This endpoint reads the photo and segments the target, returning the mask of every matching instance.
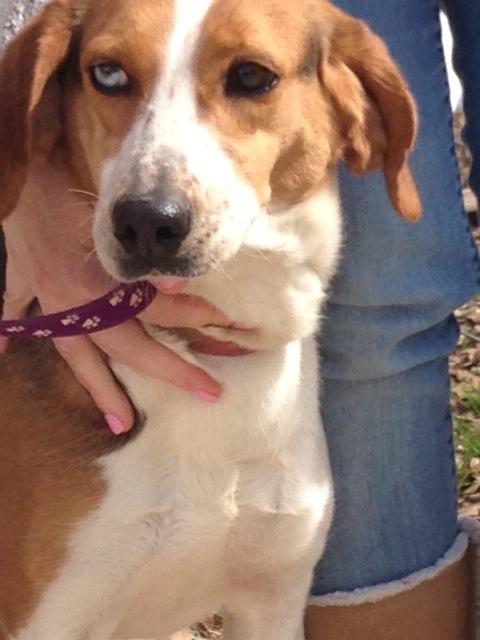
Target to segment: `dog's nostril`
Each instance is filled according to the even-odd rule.
[[[174,229],[170,226],[162,226],[157,229],[156,234],[156,238],[157,242],[161,243],[167,241],[173,240],[178,236]]]
[[[131,243],[134,243],[137,239],[137,233],[134,228],[130,225],[127,225],[124,230],[123,234],[123,239]]]

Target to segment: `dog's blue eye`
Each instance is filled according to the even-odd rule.
[[[93,86],[102,93],[113,96],[127,93],[130,88],[130,81],[128,75],[120,65],[115,63],[105,63],[92,66],[89,70],[90,78]]]
[[[229,70],[226,77],[225,88],[225,94],[229,97],[255,97],[263,95],[269,92],[276,87],[280,79],[278,75],[269,69],[259,64],[251,62],[234,64]]]

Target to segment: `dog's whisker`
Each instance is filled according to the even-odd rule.
[[[96,250],[97,249],[93,248],[84,256],[83,261],[83,262],[85,265],[94,257],[96,257]]]
[[[73,207],[79,207],[92,206],[96,204],[96,201],[84,201],[80,202],[77,202],[69,204],[68,207],[69,209]]]
[[[91,218],[87,218],[89,219],[81,220],[79,222],[79,226],[82,231],[84,231],[88,232],[91,237],[92,233],[92,227],[93,219]]]
[[[68,191],[71,193],[82,195],[87,195],[92,197],[96,200],[94,201],[97,202],[99,198],[98,195],[92,192],[85,190],[73,188],[69,188]]]
[[[221,273],[227,281],[235,286],[236,289],[237,287],[235,280],[232,275],[228,273],[225,269],[222,269]]]

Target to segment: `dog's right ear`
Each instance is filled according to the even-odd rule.
[[[36,156],[45,157],[52,151],[62,132],[60,101],[61,97],[60,82],[57,73],[68,56],[73,33],[72,0],[55,0],[42,10],[7,47],[0,64],[0,221],[14,209],[23,188],[31,160]]]
[[[344,138],[344,158],[350,170],[358,175],[377,168],[383,169],[388,193],[393,206],[403,219],[412,222],[419,220],[422,214],[422,208],[418,192],[408,162],[410,153],[414,145],[418,126],[417,110],[414,99],[404,78],[383,41],[371,31],[366,24],[344,13],[329,3],[326,8],[332,25],[329,44],[321,61],[320,76],[332,99],[339,126]]]

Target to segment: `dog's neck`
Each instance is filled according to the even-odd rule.
[[[302,203],[254,221],[240,251],[222,269],[194,279],[189,282],[186,293],[201,297],[223,312],[233,322],[257,328],[257,332],[232,331],[211,327],[202,329],[202,334],[222,343],[233,343],[244,350],[271,349],[311,335],[317,330],[319,319],[319,309],[326,297],[329,283],[337,265],[341,241],[341,223],[336,181],[332,179],[330,184]]]

